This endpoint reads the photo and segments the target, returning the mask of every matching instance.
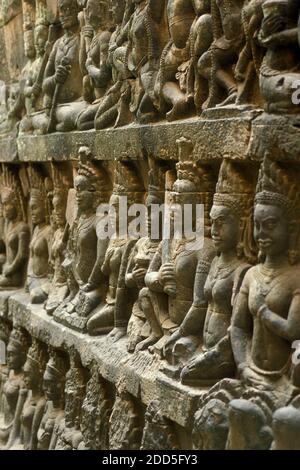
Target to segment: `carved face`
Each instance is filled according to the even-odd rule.
[[[21,369],[24,363],[24,354],[21,350],[21,346],[19,346],[12,342],[9,342],[7,349],[7,362],[8,368],[17,371]]]
[[[239,227],[240,221],[236,214],[229,208],[225,206],[220,206],[214,205],[211,210],[210,216],[212,221],[211,230],[212,239],[214,244],[217,251],[221,253],[227,253],[233,250],[235,250],[238,243],[239,235]]]
[[[79,212],[82,213],[88,211],[95,206],[95,192],[90,190],[90,184],[88,180],[84,176],[80,175],[75,178],[75,184],[74,182],[76,193],[76,200],[78,207]]]
[[[77,2],[73,0],[59,0],[58,2],[59,14],[60,21],[62,25],[63,29],[67,30],[72,28],[73,27],[78,25],[78,19],[77,17],[78,13],[78,9]]]
[[[31,31],[26,31],[24,34],[24,44],[25,54],[27,58],[32,59],[35,57],[34,37],[34,35],[32,31],[30,30]]]
[[[99,28],[105,21],[106,15],[106,13],[104,5],[102,4],[97,0],[88,0],[86,9],[86,13],[88,21],[89,24],[95,29]]]
[[[3,214],[6,219],[10,221],[15,220],[17,216],[17,211],[16,202],[12,194],[5,194],[2,196],[2,200]]]
[[[114,227],[115,222],[118,223],[119,213],[119,196],[114,194],[112,194],[109,201],[110,207],[111,205],[112,210],[109,211],[109,218],[110,222]],[[116,217],[116,221],[115,219]]]
[[[37,225],[45,222],[46,217],[46,213],[44,201],[37,197],[37,195],[32,195],[30,199],[29,206],[30,207],[32,223],[35,225]]]
[[[64,198],[60,195],[59,194],[55,194],[52,201],[53,205],[53,212],[54,222],[56,226],[60,228],[64,228],[66,222],[65,213],[66,208],[65,206],[65,202]]]
[[[35,388],[38,382],[38,373],[36,369],[36,368],[30,359],[27,359],[26,361],[23,369],[24,373],[24,381],[25,385],[28,390],[31,390]]]
[[[43,379],[43,388],[45,395],[46,399],[49,401],[55,401],[59,400],[62,396],[64,385],[62,381],[58,377],[51,373],[50,373],[48,369],[46,369]]]
[[[290,228],[288,220],[282,208],[276,206],[257,204],[254,211],[254,237],[259,249],[263,255],[276,256],[286,253],[288,249],[289,231]]]
[[[45,47],[48,36],[48,29],[46,26],[40,25],[35,27],[34,36],[34,38],[35,48],[38,55],[43,55],[44,51],[45,51]]]

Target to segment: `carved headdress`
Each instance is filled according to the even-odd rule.
[[[51,203],[51,199],[53,188],[52,180],[49,176],[45,176],[42,172],[38,167],[31,164],[28,168],[28,175],[30,186],[30,193],[31,197],[41,202],[45,205],[46,222],[49,223],[50,218],[51,214],[51,209],[52,205]]]
[[[70,368],[66,374],[65,393],[66,396],[65,411],[66,420],[68,421],[70,426],[80,427],[79,426],[83,401],[85,394],[86,385],[87,381],[87,375],[81,363],[80,357],[78,353],[74,348],[70,348]]]
[[[157,199],[158,203],[163,203],[165,196],[165,184],[166,174],[169,169],[165,162],[161,161],[154,160],[153,158],[149,158],[148,186],[148,195],[154,196]]]
[[[28,336],[24,330],[20,327],[14,327],[10,334],[9,341],[9,345],[14,347],[15,348],[20,351],[21,354],[25,355],[24,358],[24,363],[29,344],[29,340]]]
[[[13,170],[8,168],[7,165],[2,165],[2,168],[0,184],[0,190],[1,198],[2,202],[6,200],[11,200],[14,204],[17,209],[20,218],[24,221],[26,221],[26,209],[25,198],[23,193],[21,184],[17,174]]]
[[[230,161],[225,159],[221,165],[215,194],[213,200],[214,206],[227,206],[240,220],[240,238],[237,250],[238,257],[245,257],[248,261],[253,262],[256,258],[256,248],[253,237],[253,216],[252,218],[254,199],[254,192],[257,174],[256,168],[249,165],[245,166],[243,163]]]
[[[127,196],[129,204],[138,203],[142,201],[144,197],[145,190],[143,185],[142,178],[135,163],[130,161],[116,161],[115,172],[115,179],[114,183],[113,192],[116,195],[123,196]]]
[[[88,190],[95,193],[95,203],[99,202],[99,198],[103,198],[107,201],[111,192],[111,184],[110,179],[108,173],[104,167],[99,161],[98,166],[92,159],[92,153],[88,147],[80,147],[79,152],[79,161],[77,175],[85,178],[88,183]]]
[[[298,261],[299,255],[300,209],[299,171],[299,167],[295,166],[289,162],[288,166],[278,162],[272,161],[267,158],[265,158],[260,170],[256,191],[255,204],[274,205],[282,208],[290,222],[294,222],[290,229],[289,252],[289,258],[291,265]]]
[[[43,374],[44,371],[46,367],[47,359],[47,355],[46,350],[42,343],[37,339],[33,337],[32,342],[32,343],[28,351],[27,357],[27,361],[31,362],[33,367],[40,373],[38,374]]]
[[[51,347],[49,347],[49,361],[48,361],[46,366],[46,370],[53,378],[58,380],[59,381],[65,381],[66,371],[67,373],[68,366],[65,355],[62,352]]]

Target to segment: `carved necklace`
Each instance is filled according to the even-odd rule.
[[[269,268],[264,265],[259,265],[255,276],[258,286],[259,293],[266,297],[271,291],[280,281],[281,276],[283,275],[286,269],[286,266],[280,267]],[[274,279],[276,281],[274,284]]]
[[[209,275],[212,286],[214,286],[217,281],[220,280],[228,278],[231,274],[233,274],[240,264],[240,260],[235,260],[235,261],[228,263],[224,263],[219,261],[218,260],[216,265],[213,270],[213,273],[210,273]]]

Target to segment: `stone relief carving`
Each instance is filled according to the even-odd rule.
[[[0,7],[0,31],[6,27],[5,46],[0,53],[0,337],[6,356],[0,366],[0,449],[118,450],[191,448],[205,450],[299,449],[300,369],[293,352],[300,337],[299,304],[299,237],[300,207],[299,182],[299,6],[296,0],[199,0],[21,0],[19,24],[8,18],[6,1]],[[144,204],[147,230],[140,239],[134,232],[122,233],[119,218],[124,195],[126,212],[134,204]],[[161,217],[161,226],[153,238],[152,205],[165,203],[171,206],[170,238],[166,238],[167,218]],[[176,222],[187,203],[193,208],[192,232],[177,238]],[[197,224],[196,206],[202,204],[203,244],[198,245],[194,230]],[[103,237],[103,225],[110,231],[116,221],[114,237]],[[135,217],[127,212],[126,229],[131,231]],[[20,25],[20,40],[13,41],[16,24]]]

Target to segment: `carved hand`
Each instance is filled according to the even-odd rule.
[[[67,79],[69,75],[71,70],[71,66],[69,65],[59,65],[57,68],[55,75],[55,79],[56,83],[63,84],[64,84]]]
[[[139,268],[132,271],[132,275],[136,283],[137,284],[139,285],[144,279],[146,274],[146,270],[143,268]]]
[[[162,265],[159,271],[159,279],[161,284],[164,285],[170,281],[174,280],[175,278],[175,274],[174,267],[173,263],[166,263]]]

